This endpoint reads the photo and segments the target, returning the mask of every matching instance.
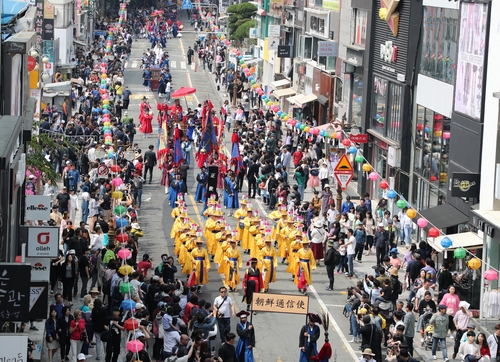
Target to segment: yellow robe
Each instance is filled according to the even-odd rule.
[[[205,236],[207,244],[208,253],[211,255],[215,255],[216,250],[217,246],[216,234],[223,228],[223,224],[211,218],[210,218],[206,221],[205,230]]]
[[[245,217],[244,221],[244,225],[245,227],[243,231],[243,236],[241,242],[241,246],[243,250],[245,250],[249,249],[249,239],[250,235],[249,234],[249,229],[251,225],[251,220],[253,219],[249,217]]]
[[[302,245],[301,243],[302,241],[301,239],[297,239],[293,238],[295,239],[290,243],[290,251],[287,259],[288,265],[286,271],[287,272],[293,274],[291,275],[295,275],[297,270],[296,268],[297,264],[296,263],[297,257],[296,255],[299,249],[301,249]]]
[[[174,208],[171,213],[171,217],[174,219],[175,219],[181,214],[181,210],[179,206],[178,206]]]
[[[196,285],[205,285],[208,281],[208,272],[210,268],[210,262],[207,250],[204,248],[199,249],[197,246],[196,248],[192,250],[191,255],[193,259],[194,268],[196,269]]]
[[[229,247],[229,245],[226,241],[227,235],[221,232],[216,234],[216,250],[215,254],[214,261],[216,264],[220,264],[222,259],[222,256],[224,251],[224,247]]]
[[[248,240],[248,248],[246,249],[250,249],[250,256],[252,257],[256,257],[257,253],[256,238],[259,234],[260,232],[259,227],[255,225],[251,225],[248,232],[249,235]]]
[[[265,290],[269,290],[269,283],[276,282],[276,276],[277,268],[278,264],[276,251],[274,247],[270,246],[269,249],[265,245],[260,251],[258,260],[262,263],[263,268],[260,270],[263,270],[264,282]]]
[[[313,253],[310,247],[306,252],[302,247],[296,254],[296,270],[294,282],[296,284],[298,284],[299,276],[297,275],[299,271],[304,273],[307,285],[312,285],[312,270],[316,270],[316,265]]]
[[[286,226],[280,230],[281,243],[279,246],[279,255],[280,257],[285,258],[291,253],[290,244],[294,237],[294,234],[292,234],[293,230],[294,230],[293,227]]]
[[[227,288],[231,288],[236,289],[238,284],[240,283],[239,269],[242,267],[242,260],[241,255],[239,249],[230,247],[225,250],[221,263],[221,264],[218,270],[219,274],[225,274],[225,279],[224,283]],[[230,269],[232,268],[235,270],[231,276]]]
[[[238,237],[237,241],[241,241],[243,237],[244,227],[242,228],[240,227],[240,223],[243,223],[243,227],[244,225],[244,220],[247,215],[247,209],[240,208],[233,213],[233,217],[237,220],[236,229],[238,232]]]
[[[182,267],[181,273],[185,275],[187,275],[191,274],[193,267],[193,258],[191,254],[192,250],[197,247],[196,246],[196,238],[191,238],[191,240],[187,240],[181,247],[180,251],[179,262],[180,262],[182,256],[183,260],[183,263],[181,263]]]

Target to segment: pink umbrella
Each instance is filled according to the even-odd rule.
[[[118,257],[119,257],[123,260],[128,259],[131,255],[131,251],[128,249],[120,249],[118,252]]]
[[[131,340],[131,341],[127,343],[126,348],[129,351],[133,353],[137,353],[143,349],[144,345],[143,343],[138,340]]]

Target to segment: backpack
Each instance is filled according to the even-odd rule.
[[[110,294],[111,286],[111,277],[110,280],[106,280],[104,283],[103,288],[102,287],[103,293],[104,295],[108,295]]]
[[[338,250],[334,250],[333,261],[333,265],[335,266],[339,265],[341,257],[340,252],[339,254]]]
[[[120,291],[120,287],[121,281],[119,278],[117,283],[115,283],[113,291],[113,295],[111,296],[112,300],[117,301],[115,302],[121,303],[124,299],[123,295]]]

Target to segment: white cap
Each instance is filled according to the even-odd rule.
[[[81,353],[80,352],[77,356],[77,360],[79,361],[87,359],[86,358],[85,354]]]
[[[135,333],[135,339],[137,339],[141,337],[145,337],[145,334],[143,332],[139,331],[140,332]]]
[[[136,305],[135,309],[140,309],[145,307],[144,304],[140,303],[136,303]]]
[[[379,223],[378,226],[380,227],[384,227],[384,224],[383,223]]]

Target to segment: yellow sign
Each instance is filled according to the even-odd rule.
[[[347,157],[346,154],[342,154],[344,155],[342,156],[334,170],[335,171],[353,171],[353,170],[352,166]]]
[[[293,314],[308,314],[309,297],[302,295],[274,294],[265,293],[253,293],[252,310],[262,312],[286,313]]]

